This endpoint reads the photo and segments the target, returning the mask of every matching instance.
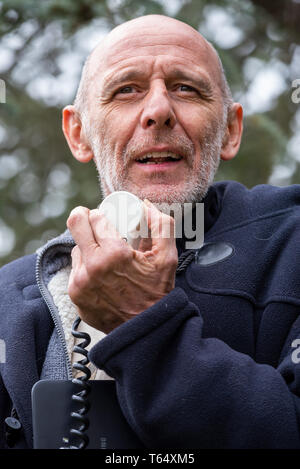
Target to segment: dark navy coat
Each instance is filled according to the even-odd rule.
[[[205,200],[205,244],[221,242],[232,248],[231,255],[211,263],[206,259],[192,262],[183,273],[177,276],[175,289],[150,308],[118,327],[92,348],[89,355],[94,363],[116,379],[119,403],[128,422],[146,446],[154,448],[300,448],[300,185],[283,188],[262,185],[249,190],[240,184],[231,181],[214,184]],[[5,447],[3,422],[14,406],[24,429],[16,447],[32,447],[32,432],[30,395],[32,386],[39,379],[54,322],[36,281],[36,253],[14,261],[0,270],[0,338],[6,343],[6,363],[0,364],[0,446]],[[43,268],[51,268],[51,259],[55,254],[53,247]],[[183,249],[178,240],[178,251]]]

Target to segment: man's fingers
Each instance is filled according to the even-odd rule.
[[[89,221],[92,228],[94,237],[96,241],[99,245],[104,244],[104,241],[108,241],[115,240],[120,241],[122,240],[121,236],[115,228],[109,221],[104,214],[99,211],[98,209],[94,209],[89,212]]]
[[[72,249],[71,253],[72,265],[72,270],[74,271],[80,267],[82,263],[82,261],[80,249],[78,245],[77,245]]]
[[[67,221],[67,226],[69,229],[76,244],[78,245],[84,262],[89,258],[98,246],[94,236],[92,228],[89,221],[89,209],[82,207],[77,207],[72,210],[69,217]]]
[[[72,263],[72,267],[69,278],[68,287],[68,292],[70,297],[74,304],[78,306],[84,301],[84,297],[83,293],[82,293],[89,283],[89,276],[87,271],[86,266],[82,261],[82,258],[79,246],[77,244],[71,252]]]
[[[120,234],[109,220],[105,216],[104,214],[99,212],[100,211],[96,209],[90,211],[89,217],[90,221],[96,241],[100,244],[101,248],[103,267],[117,263],[118,264],[124,262],[131,261],[133,251],[132,247],[123,240]]]
[[[78,245],[77,245],[71,250],[72,267],[69,278],[69,285],[73,283],[74,279],[75,276],[79,269],[82,264],[81,254]]]

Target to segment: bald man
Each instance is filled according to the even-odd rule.
[[[30,390],[39,379],[73,379],[72,363],[77,359],[73,351],[74,339],[70,331],[77,314],[81,319],[80,328],[91,336],[90,365],[91,379],[115,379],[120,407],[127,421],[145,448],[299,448],[300,390],[299,202],[300,186],[284,188],[258,186],[250,190],[235,182],[212,183],[221,158],[227,162],[237,155],[242,135],[242,106],[233,101],[219,57],[213,47],[193,28],[172,18],[151,15],[133,20],[117,27],[92,51],[85,64],[74,104],[63,109],[63,130],[73,156],[82,163],[94,160],[98,172],[102,195],[107,196],[117,191],[129,191],[140,199],[148,221],[149,236],[135,249],[127,243],[99,210],[76,206],[67,220],[68,230],[33,254],[11,263],[0,271],[2,289],[1,332],[6,344],[7,362],[1,365],[1,420],[12,412],[23,427],[11,437],[2,439],[2,446],[32,447]],[[186,237],[176,237],[175,223],[167,209],[173,204],[183,207],[190,203],[195,211],[199,203],[204,203],[205,243],[191,253],[186,248]],[[163,236],[167,226],[172,228],[168,237]]]

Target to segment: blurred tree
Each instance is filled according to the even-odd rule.
[[[73,99],[84,57],[104,34],[118,24],[135,17],[153,13],[173,16],[188,23],[204,34],[216,47],[223,62],[235,99],[242,102],[246,110],[244,137],[238,157],[231,163],[221,164],[217,179],[236,179],[250,187],[259,183],[300,183],[298,139],[300,123],[299,106],[291,101],[292,80],[299,77],[300,50],[299,37],[300,3],[295,0],[213,0],[83,0],[42,0],[0,0],[0,78],[6,82],[6,104],[0,104],[0,265],[34,250],[47,240],[64,230],[68,213],[75,205],[97,206],[101,199],[94,163],[82,165],[72,158],[61,131],[61,108]],[[285,167],[284,175],[279,169]]]

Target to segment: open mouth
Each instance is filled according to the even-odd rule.
[[[152,152],[145,154],[140,157],[136,158],[136,162],[146,165],[153,164],[172,163],[180,161],[182,158],[182,156],[168,151],[164,151],[166,152]]]

